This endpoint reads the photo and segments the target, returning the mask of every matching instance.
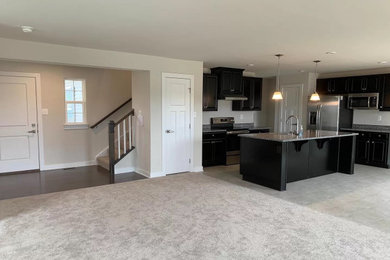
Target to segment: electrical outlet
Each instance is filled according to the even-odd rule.
[[[378,121],[382,121],[382,116],[380,114],[378,117]]]
[[[244,117],[243,114],[240,114],[240,118],[242,121]]]

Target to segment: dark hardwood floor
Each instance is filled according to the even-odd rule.
[[[97,166],[90,166],[86,167],[82,167],[65,169],[48,171],[20,173],[12,174],[0,174],[0,199],[6,199],[34,195],[55,192],[75,189],[109,184],[109,174],[107,170]],[[136,173],[124,173],[116,175],[115,181],[116,183],[142,179],[146,178],[145,177]]]

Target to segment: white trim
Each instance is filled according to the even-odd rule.
[[[139,168],[138,168],[134,170],[136,171],[135,172],[148,178],[150,178],[150,176],[149,172],[143,169]]]
[[[43,127],[42,110],[41,89],[41,78],[39,73],[32,73],[16,72],[12,72],[0,71],[0,76],[7,76],[22,77],[35,78],[36,92],[37,117],[38,143],[39,163],[39,167],[41,170],[44,166],[45,168],[44,159],[44,154]]]
[[[204,171],[202,166],[197,166],[199,167],[194,167],[191,172],[203,172]]]
[[[63,169],[67,168],[71,168],[80,167],[97,165],[96,161],[94,160],[90,160],[92,161],[86,161],[69,163],[59,164],[54,164],[46,165],[43,167],[41,167],[41,171],[50,170]]]
[[[162,158],[162,172],[150,173],[150,177],[158,177],[166,175],[164,156],[164,139],[165,119],[164,121],[165,115],[165,101],[164,99],[165,81],[166,78],[172,78],[189,79],[190,81],[190,122],[191,126],[190,133],[190,140],[191,144],[190,149],[190,157],[191,161],[189,167],[189,171],[193,171],[194,159],[194,141],[195,143],[194,136],[194,130],[195,126],[194,119],[195,112],[194,105],[194,75],[184,74],[171,73],[167,73],[163,72],[162,75],[162,130],[161,128],[162,144],[161,150]]]
[[[124,173],[135,172],[135,168],[133,167],[117,167],[119,168],[115,168],[114,172],[116,173],[114,174],[120,174]]]
[[[64,130],[72,130],[89,129],[89,125],[88,124],[80,123],[73,124],[71,123],[67,123],[69,124],[64,124]]]
[[[168,176],[163,172],[151,172],[150,175],[149,179],[150,178],[154,178]]]

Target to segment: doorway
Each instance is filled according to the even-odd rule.
[[[275,125],[275,129],[282,133],[286,133],[290,131],[290,125],[287,125],[286,122],[287,118],[291,115],[294,115],[298,117],[301,125],[303,124],[302,119],[302,112],[303,90],[303,84],[296,84],[292,85],[287,85],[281,86],[281,90],[283,98],[281,101],[276,104],[276,110]]]
[[[40,168],[39,155],[38,120],[38,112],[37,92],[38,88],[37,81],[38,76],[29,75],[20,73],[0,73],[0,173],[21,171],[36,170]]]
[[[163,174],[171,174],[190,171],[192,166],[193,130],[192,132],[193,119],[191,116],[191,111],[193,111],[193,85],[194,77],[191,75],[173,74],[163,73],[162,80],[162,146],[162,152]]]

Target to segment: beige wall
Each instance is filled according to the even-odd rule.
[[[93,124],[126,100],[131,97],[131,92],[132,76],[130,71],[87,68],[41,64],[21,62],[4,61],[0,61],[0,71],[18,72],[39,73],[41,77],[41,88],[42,108],[48,108],[49,115],[43,115],[43,124],[44,162],[46,167],[51,167],[51,165],[58,165],[81,162],[87,162],[94,161],[96,155],[108,145],[107,128],[107,122],[94,131],[89,129],[69,130],[64,130],[65,115],[64,100],[64,78],[86,79],[87,115],[88,124]]]
[[[275,117],[275,103],[272,99],[272,96],[275,89],[276,83],[276,82],[275,78],[263,78],[262,97],[262,110],[256,114],[255,115],[255,124],[258,126],[265,126],[273,128],[270,130],[273,130]]]
[[[45,63],[51,63],[117,69],[136,70],[150,71],[150,95],[149,99],[150,105],[150,143],[149,147],[150,153],[150,177],[161,175],[162,168],[162,73],[178,73],[194,75],[194,98],[195,118],[194,137],[195,141],[193,151],[194,170],[202,170],[202,86],[203,62],[165,58],[161,57],[121,52],[109,51],[67,46],[0,38],[0,59],[35,61]]]

